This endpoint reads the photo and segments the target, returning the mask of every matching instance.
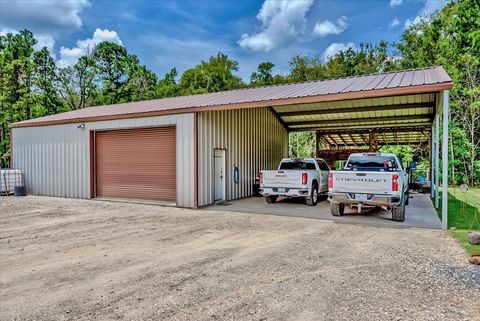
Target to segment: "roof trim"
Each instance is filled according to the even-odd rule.
[[[110,120],[140,118],[196,112],[237,109],[280,106],[287,105],[350,100],[391,96],[397,96],[413,94],[430,93],[451,89],[454,86],[452,81],[447,82],[427,85],[421,85],[369,90],[365,91],[330,94],[326,94],[311,96],[258,101],[230,104],[225,104],[164,110],[147,112],[129,113],[122,114],[87,117],[46,121],[40,121],[30,120],[23,122],[14,123],[9,125],[10,128],[35,127],[64,124],[88,122],[93,122]]]

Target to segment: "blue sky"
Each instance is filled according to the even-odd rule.
[[[297,54],[317,55],[323,59],[341,49],[349,46],[358,47],[361,42],[398,41],[405,26],[422,16],[427,17],[434,11],[443,7],[448,0],[400,0],[348,1],[296,0],[251,1],[247,0],[227,1],[136,1],[66,0],[54,1],[28,0],[24,1],[2,0],[0,4],[0,32],[9,32],[27,28],[33,31],[41,44],[48,46],[61,67],[73,64],[78,57],[100,41],[107,40],[123,44],[129,52],[137,55],[141,61],[161,77],[173,66],[181,72],[195,65],[220,51],[226,53],[240,63],[239,75],[246,80],[261,61],[272,61],[276,66],[274,71],[278,73],[288,72],[288,59]]]

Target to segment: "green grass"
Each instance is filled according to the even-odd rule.
[[[450,233],[453,238],[457,240],[457,241],[466,251],[469,255],[480,255],[480,245],[473,245],[468,242],[467,237],[467,232],[470,230],[450,230]]]
[[[472,245],[467,242],[467,232],[473,230],[480,231],[480,224],[477,220],[474,224],[475,211],[480,211],[480,209],[474,207],[480,203],[480,188],[470,188],[467,193],[462,193],[458,187],[449,187],[448,208],[448,228],[454,228],[450,232],[453,237],[463,246],[469,255],[480,254],[480,245]],[[441,206],[437,211],[437,212],[441,219]],[[480,221],[480,214],[477,215]]]

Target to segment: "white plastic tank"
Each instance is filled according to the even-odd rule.
[[[6,195],[13,194],[15,190],[15,186],[25,186],[23,175],[21,170],[15,169],[0,169],[0,195]]]

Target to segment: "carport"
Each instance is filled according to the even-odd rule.
[[[327,95],[322,101],[271,107],[289,131],[315,131],[317,156],[329,161],[346,159],[351,152],[366,151],[376,151],[386,145],[418,145],[428,148],[431,161],[430,171],[431,195],[435,208],[439,208],[439,195],[440,177],[442,177],[442,229],[447,229],[448,211],[448,154],[449,90],[454,84],[442,67],[407,70],[406,71],[340,79],[325,88]],[[440,170],[440,159],[442,159],[442,167]],[[442,154],[440,158],[440,145]]]
[[[447,229],[448,175],[448,132],[449,110],[448,104],[449,90],[453,85],[452,80],[442,67],[417,69],[322,81],[303,84],[303,88],[279,88],[272,96],[283,97],[269,107],[278,119],[289,132],[302,131],[314,131],[316,135],[316,143],[317,157],[322,157],[328,161],[345,160],[351,152],[377,151],[384,145],[410,145],[419,146],[428,151],[431,160],[429,177],[434,207],[439,208],[439,189],[441,176],[443,189],[442,200],[442,229]],[[422,207],[431,207],[427,202],[419,201]],[[264,211],[263,207],[255,206],[259,212]],[[236,204],[241,208],[248,203]],[[440,169],[440,159],[444,160]]]

